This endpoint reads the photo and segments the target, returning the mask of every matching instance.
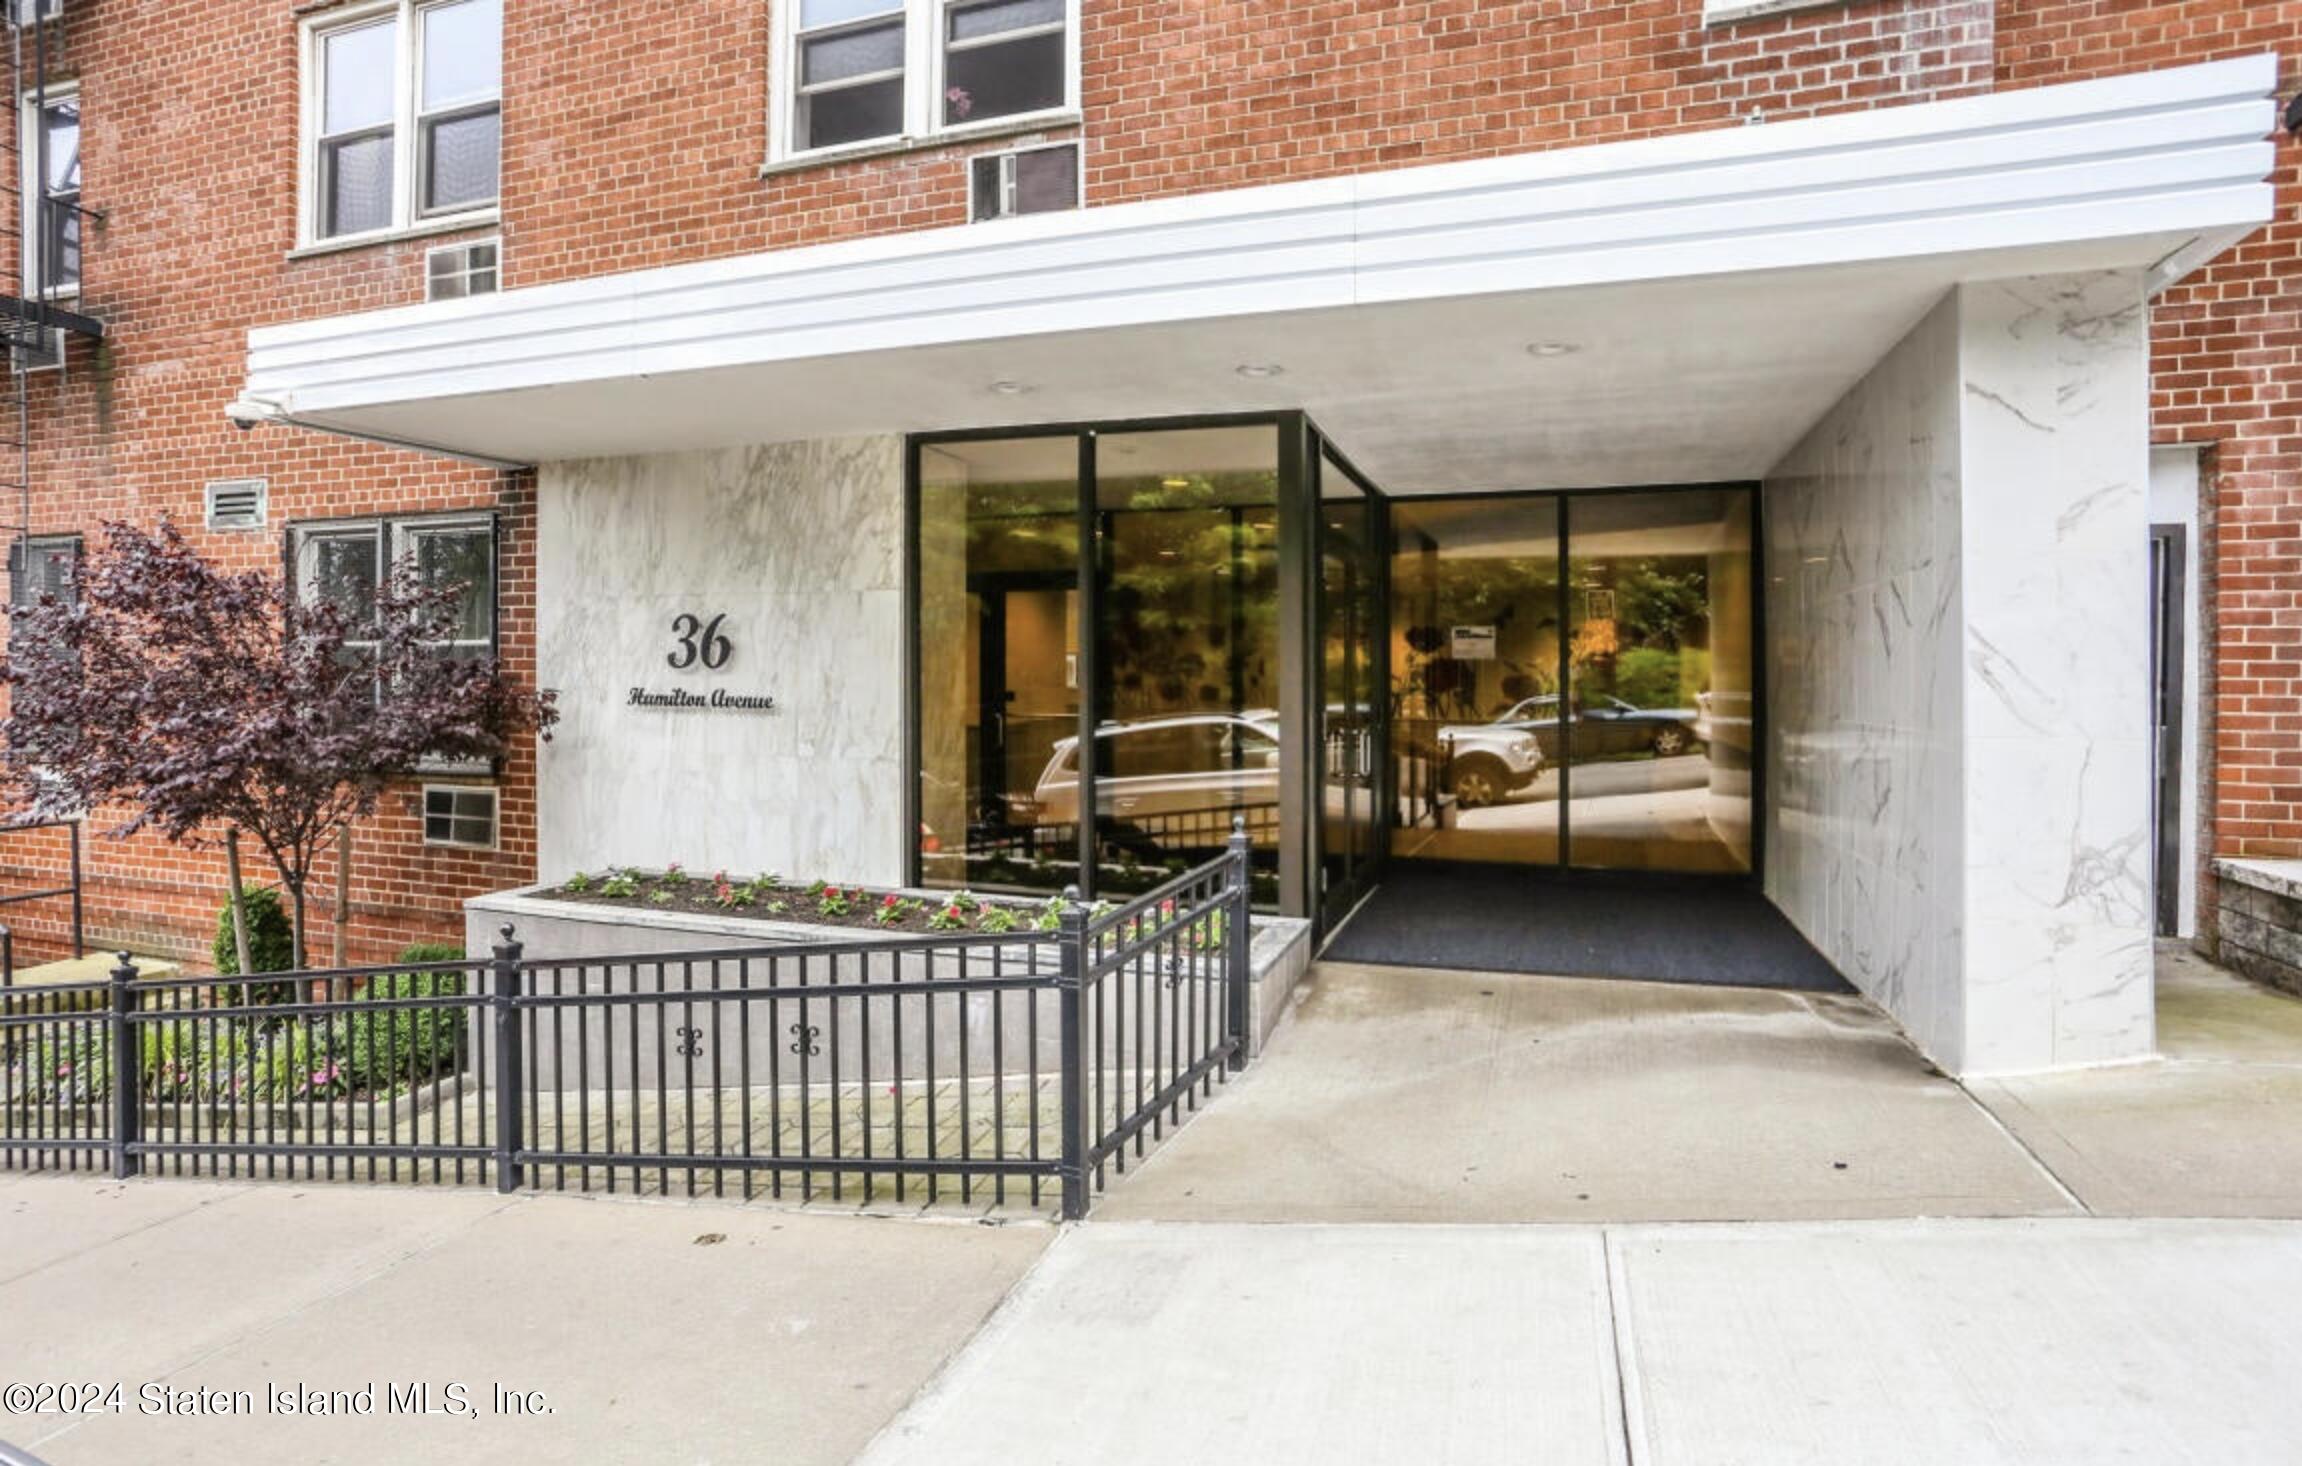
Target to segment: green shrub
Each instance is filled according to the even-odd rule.
[[[1675,704],[1679,683],[1678,656],[1673,650],[1638,647],[1624,651],[1615,658],[1612,693],[1636,707],[1667,707]]]
[[[433,1008],[395,1008],[370,1014],[353,1011],[343,1016],[343,1050],[351,1088],[389,1093],[451,1075],[461,1068],[461,1051],[469,1010],[458,1005]],[[372,976],[358,998],[373,1001],[451,996],[466,992],[461,972],[397,972]],[[416,944],[403,950],[399,960],[415,964],[462,960],[463,948],[450,944]]]
[[[271,888],[242,887],[248,925],[248,943],[252,968],[256,973],[289,971],[295,968],[292,921],[278,891]],[[216,972],[225,975],[240,975],[230,900],[222,906],[212,951]]]

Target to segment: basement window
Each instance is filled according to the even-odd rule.
[[[491,850],[498,848],[498,793],[493,787],[458,785],[424,785],[423,792],[424,842],[428,845]]]

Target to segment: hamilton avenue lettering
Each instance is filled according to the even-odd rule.
[[[661,692],[642,687],[635,687],[630,690],[628,706],[645,708],[688,709],[769,712],[776,708],[773,696],[737,693],[718,688],[705,695],[678,688]]]

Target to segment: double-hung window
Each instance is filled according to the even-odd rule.
[[[362,7],[310,22],[306,47],[305,239],[312,242],[382,233],[491,212],[498,198],[500,169],[502,0],[396,0],[388,5]]]
[[[1077,101],[1077,0],[778,0],[779,46],[776,135],[779,155],[794,157],[829,150],[932,138],[995,124],[1021,124],[1073,110]]]
[[[70,87],[50,87],[44,96],[26,95],[20,108],[20,140],[25,208],[23,260],[26,292],[36,298],[68,297],[78,292],[81,276],[81,213],[80,100]]]

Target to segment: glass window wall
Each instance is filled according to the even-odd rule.
[[[922,880],[944,887],[988,886],[1057,890],[1078,880],[1077,737],[1081,704],[1079,558],[1078,445],[1070,436],[927,443],[920,449],[918,510],[919,840]]]
[[[1075,884],[1101,898],[1141,891],[1224,850],[1235,820],[1244,820],[1255,843],[1257,900],[1276,904],[1282,740],[1278,724],[1278,426],[1262,424],[1082,435],[1070,433],[921,443],[917,476],[919,828],[920,879],[935,886],[1057,890]],[[1082,494],[1082,449],[1092,452],[1092,491]]]
[[[1236,818],[1247,822],[1262,870],[1275,883],[1278,847],[1281,746],[1278,715],[1278,434],[1273,426],[1255,425],[1102,435],[1096,439],[1100,702],[1095,807],[1096,891],[1107,896],[1143,890],[1222,851]]]

